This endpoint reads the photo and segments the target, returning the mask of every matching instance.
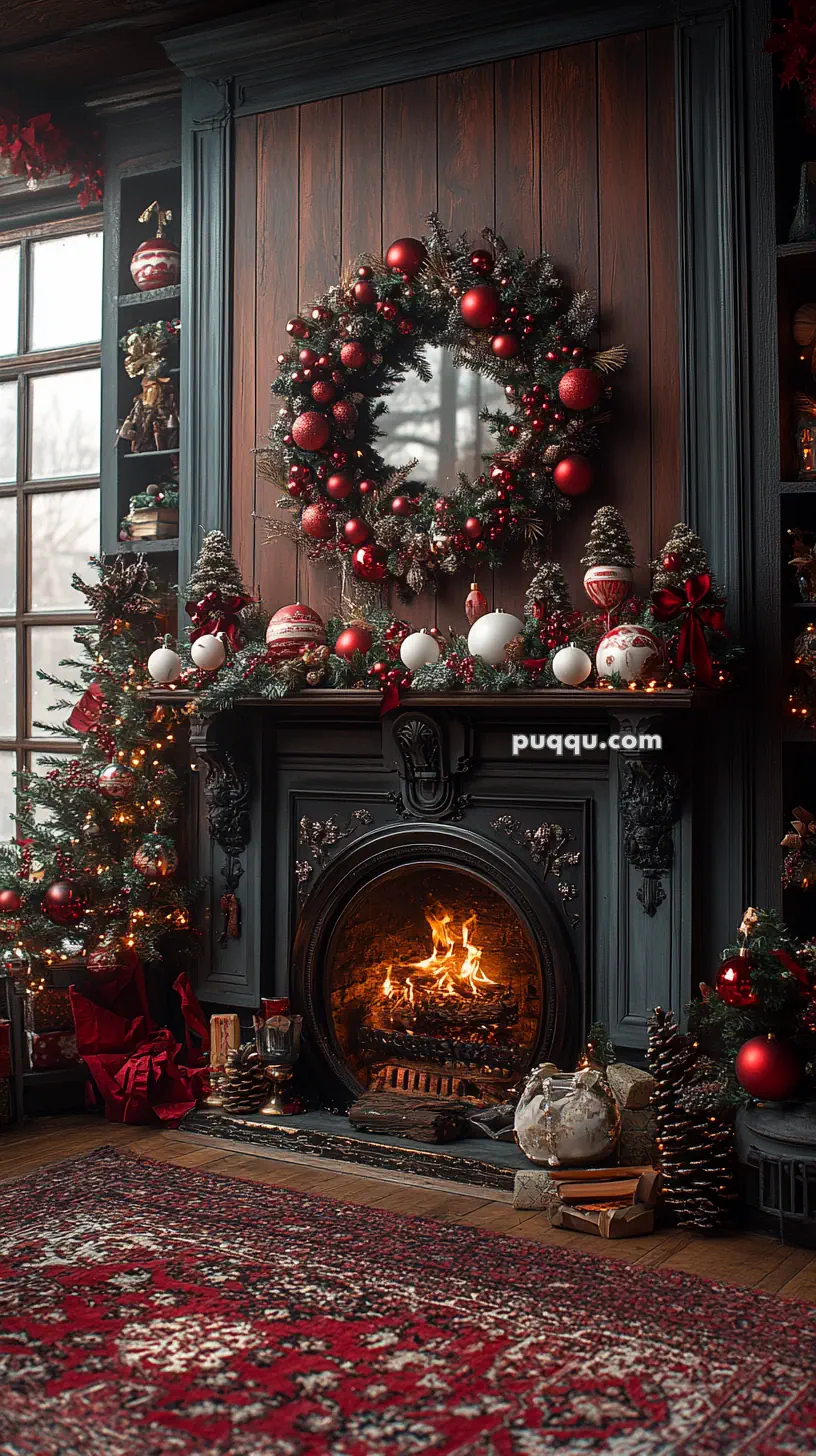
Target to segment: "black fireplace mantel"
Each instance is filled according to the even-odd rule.
[[[531,874],[561,919],[581,990],[582,1021],[601,1017],[621,1047],[643,1048],[649,1011],[658,1003],[680,1012],[728,934],[712,915],[715,837],[707,815],[714,780],[728,760],[729,726],[737,695],[727,690],[544,690],[539,692],[404,694],[398,708],[382,717],[380,693],[369,690],[314,689],[276,699],[245,699],[210,718],[190,716],[192,758],[202,767],[194,800],[193,871],[210,878],[211,890],[198,988],[205,1004],[255,1009],[262,995],[289,994],[292,952],[302,911],[324,872],[362,840],[380,850],[405,824],[444,825],[447,834],[479,834],[516,858],[520,875]],[[512,749],[513,735],[597,734],[600,747],[584,756]],[[568,886],[553,866],[552,845],[561,841],[580,847],[581,866]],[[229,933],[221,908],[225,893],[240,900],[240,937]],[[643,751],[625,735],[660,733],[662,748]],[[152,694],[158,701],[191,702],[184,689],[166,688]]]

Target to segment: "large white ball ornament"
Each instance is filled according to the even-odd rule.
[[[515,615],[498,610],[483,616],[473,624],[467,637],[468,650],[471,655],[480,657],[490,665],[498,665],[504,660],[506,647],[513,638],[523,631],[523,623]]]
[[[425,629],[407,635],[400,647],[400,658],[407,669],[414,671],[426,665],[435,665],[440,659],[440,649],[438,641]]]
[[[626,681],[636,680],[648,669],[654,670],[663,660],[663,651],[659,638],[642,627],[629,624],[621,624],[610,631],[601,640],[596,651],[596,670],[599,677],[610,677],[617,674]]]
[[[567,686],[577,686],[584,682],[590,675],[592,667],[591,659],[585,651],[573,645],[569,645],[560,649],[553,657],[551,665],[554,676],[561,683]]]
[[[190,649],[192,660],[197,667],[206,671],[215,671],[224,663],[226,655],[226,649],[222,638],[211,634],[204,634],[193,642]]]
[[[182,668],[181,660],[177,652],[169,646],[171,638],[167,637],[163,646],[155,650],[148,659],[147,667],[149,675],[155,683],[163,684],[175,681],[180,675]]]

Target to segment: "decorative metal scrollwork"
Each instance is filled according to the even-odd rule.
[[[341,826],[334,814],[324,821],[313,820],[307,816],[302,817],[299,824],[299,844],[306,848],[321,869],[326,866],[331,849],[339,842],[349,837],[362,827],[370,825],[373,821],[370,811],[363,808],[353,811],[346,825]],[[309,881],[316,865],[307,859],[295,861],[295,876],[300,900],[305,898]]]
[[[501,815],[491,823],[492,830],[504,834],[520,847],[526,850],[536,865],[540,868],[542,880],[552,876],[556,883],[556,888],[564,905],[566,918],[573,927],[579,923],[580,915],[567,911],[566,906],[579,895],[577,888],[564,878],[565,867],[579,865],[581,860],[581,851],[569,850],[568,845],[575,837],[560,824],[544,822],[534,829],[524,829],[520,822],[509,815]]]
[[[199,748],[198,755],[205,764],[207,771],[204,787],[204,794],[208,807],[208,826],[210,835],[226,855],[222,871],[224,890],[220,900],[223,922],[218,942],[224,947],[231,938],[239,938],[241,931],[240,904],[236,892],[244,870],[240,860],[250,840],[251,824],[249,809],[251,790],[251,771],[229,748],[212,746]]]
[[[673,859],[673,827],[679,817],[681,805],[678,776],[659,761],[625,757],[621,762],[621,784],[620,801],[624,840],[624,854],[634,869],[641,871],[643,878],[637,897],[646,915],[653,916],[667,897],[661,880],[670,873]]]
[[[390,795],[401,817],[425,819],[461,819],[471,800],[458,792],[456,776],[449,770],[443,729],[431,716],[418,714],[405,714],[396,720],[393,727],[393,742],[400,759],[400,793]],[[469,760],[461,760],[457,768],[464,773],[469,766]]]

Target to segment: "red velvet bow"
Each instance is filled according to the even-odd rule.
[[[686,579],[682,592],[667,587],[653,592],[652,603],[654,615],[658,620],[670,620],[683,613],[683,621],[677,645],[676,663],[679,668],[689,661],[693,666],[697,680],[705,685],[711,685],[713,674],[711,657],[705,637],[704,626],[720,632],[724,629],[724,616],[722,607],[701,605],[711,588],[711,578],[707,572]]]
[[[238,614],[247,603],[248,599],[238,594],[224,598],[219,590],[214,589],[198,602],[187,602],[186,611],[191,618],[193,626],[190,632],[190,640],[194,641],[203,635],[224,633],[233,648],[237,650],[240,646]]]

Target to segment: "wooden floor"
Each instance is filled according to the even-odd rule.
[[[88,1115],[33,1119],[21,1129],[10,1128],[0,1134],[0,1183],[19,1177],[42,1166],[76,1156],[103,1145],[130,1149],[140,1156],[399,1213],[414,1214],[552,1245],[563,1245],[600,1258],[613,1258],[643,1268],[676,1269],[791,1298],[816,1302],[816,1252],[780,1245],[772,1236],[741,1234],[708,1239],[675,1230],[662,1231],[648,1237],[616,1242],[552,1229],[545,1215],[516,1211],[507,1203],[489,1197],[411,1186],[354,1171],[349,1173],[191,1143],[178,1134],[149,1128],[122,1127]]]

